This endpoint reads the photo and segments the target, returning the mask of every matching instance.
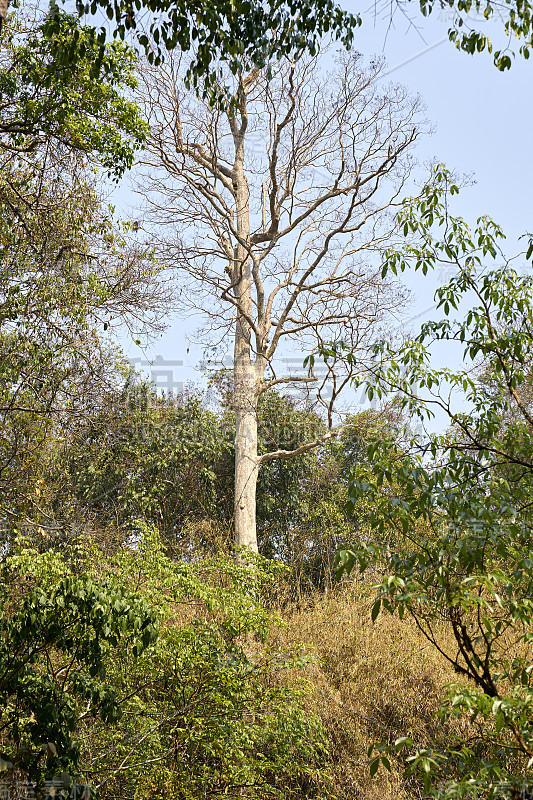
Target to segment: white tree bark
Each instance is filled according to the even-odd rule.
[[[245,136],[248,122],[246,107],[245,89],[243,86],[240,104],[240,121],[234,116],[228,117],[234,144],[235,157],[231,176],[235,202],[237,244],[234,249],[234,257],[231,277],[236,301],[236,313],[234,343],[234,387],[235,437],[235,479],[234,512],[235,541],[238,548],[248,548],[257,553],[256,518],[256,493],[258,470],[257,408],[260,392],[260,380],[256,374],[256,366],[252,362],[251,340],[252,296],[252,283],[250,249],[250,213],[248,184],[244,171]]]
[[[0,34],[2,31],[3,27],[6,18],[9,5],[9,0],[0,0]]]
[[[253,366],[249,365],[241,334],[237,332],[235,338],[235,349],[236,353],[234,373],[235,393],[235,485],[234,518],[235,542],[238,547],[247,547],[257,553],[256,518],[256,491],[259,466],[257,451],[258,447],[257,426],[257,408],[258,396]]]
[[[257,407],[263,393],[297,381],[304,387],[314,387],[328,423],[327,439],[335,435],[334,403],[359,366],[336,357],[328,363],[325,377],[318,381],[312,371],[306,376],[277,375],[274,359],[283,342],[301,342],[300,347],[308,353],[327,340],[343,339],[362,360],[376,329],[397,306],[397,297],[380,275],[379,253],[391,243],[396,231],[391,215],[410,169],[409,149],[417,136],[417,103],[409,101],[401,88],[388,93],[376,89],[379,65],[363,72],[357,56],[344,55],[334,75],[321,76],[315,60],[278,64],[271,78],[257,71],[242,79],[233,112],[210,109],[180,87],[179,64],[171,59],[160,69],[145,68],[142,98],[153,131],[144,155],[145,174],[141,180],[157,256],[183,275],[183,307],[202,311],[207,325],[221,339],[233,338],[235,437],[235,545],[257,551],[256,521],[256,487],[260,465],[270,459],[292,457],[320,444],[324,437],[300,443],[291,451],[274,447],[272,452],[258,456]]]

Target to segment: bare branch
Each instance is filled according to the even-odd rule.
[[[344,426],[329,431],[325,434],[292,450],[279,450],[264,454],[258,457],[257,462],[259,465],[275,459],[280,459],[293,458],[301,455],[324,444],[342,433]]]

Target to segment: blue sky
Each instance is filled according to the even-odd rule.
[[[488,214],[501,224],[509,237],[509,252],[516,252],[518,235],[533,230],[531,188],[533,176],[533,159],[531,155],[533,116],[533,63],[516,58],[511,69],[503,73],[496,70],[487,52],[473,56],[457,51],[447,39],[449,20],[441,11],[427,20],[416,15],[419,31],[400,18],[390,30],[383,20],[368,21],[358,32],[357,48],[365,54],[384,53],[391,71],[390,79],[403,83],[414,93],[420,94],[427,108],[427,117],[434,127],[434,133],[420,142],[417,155],[421,159],[444,161],[451,170],[471,175],[476,183],[462,191],[454,210],[473,222],[480,214]],[[418,278],[412,282],[418,309],[431,300],[439,276],[429,276],[425,282]],[[357,10],[354,2],[346,3],[348,10]]]
[[[356,33],[355,48],[366,56],[383,55],[388,63],[386,81],[404,84],[414,94],[419,94],[427,107],[427,117],[435,132],[421,141],[417,153],[420,161],[443,161],[452,170],[472,176],[475,183],[461,192],[453,211],[473,222],[482,214],[488,214],[501,224],[508,235],[507,250],[511,254],[518,250],[517,236],[533,229],[531,190],[533,183],[533,160],[531,153],[533,113],[532,92],[533,63],[516,58],[511,69],[504,73],[498,72],[487,52],[473,56],[458,51],[446,38],[450,20],[442,10],[427,19],[422,18],[412,3],[416,28],[400,15],[390,24],[386,13],[382,19],[374,18],[371,10],[364,15],[365,23]],[[186,336],[201,321],[181,320],[176,316],[161,339],[143,351],[123,341],[128,356],[146,362],[157,357],[183,363],[156,367],[155,381],[164,387],[170,380],[180,382],[200,379],[197,367],[202,351],[192,345],[188,354]],[[424,278],[418,275],[405,277],[414,297],[409,316],[417,317],[432,306],[434,292],[443,277],[435,273]],[[119,206],[127,207],[127,194],[124,188],[119,196]],[[361,11],[352,0],[345,0],[344,6],[352,11]],[[432,318],[429,310],[422,318]],[[412,324],[414,330],[418,323],[416,319]]]

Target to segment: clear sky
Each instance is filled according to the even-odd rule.
[[[387,62],[385,81],[405,84],[413,94],[419,94],[426,105],[428,118],[435,132],[421,141],[418,148],[419,161],[441,161],[454,171],[472,176],[476,184],[462,190],[453,210],[473,222],[482,214],[488,214],[501,224],[508,235],[508,253],[514,253],[518,250],[517,237],[527,231],[533,231],[532,204],[530,189],[533,185],[533,158],[531,153],[533,118],[533,63],[517,57],[510,71],[501,73],[494,67],[490,54],[484,53],[473,56],[459,52],[447,39],[449,20],[445,11],[439,11],[426,20],[417,12],[418,4],[413,1],[412,14],[417,26],[410,25],[406,18],[397,14],[391,26],[388,11],[375,18],[371,8],[364,16],[365,23],[356,33],[355,48],[366,56],[383,55]],[[202,355],[201,350],[191,346],[188,354],[186,336],[198,323],[176,317],[163,337],[143,352],[124,341],[125,349],[130,357],[145,361],[161,356],[164,362],[152,370],[156,383],[162,386],[198,379],[197,365]],[[414,294],[410,315],[414,318],[432,307],[434,290],[441,282],[442,275],[434,274],[424,278],[418,274],[405,279]],[[344,6],[352,11],[362,11],[353,0],[344,0]],[[127,208],[126,188],[121,191],[119,206]],[[432,318],[430,309],[422,318]],[[411,327],[416,328],[418,322],[415,318]]]
[[[533,204],[530,191],[533,177],[532,137],[533,121],[533,63],[516,58],[510,71],[500,72],[494,67],[490,54],[484,53],[473,56],[457,51],[447,39],[449,20],[442,11],[426,20],[416,13],[417,30],[398,14],[391,29],[387,24],[388,18],[371,22],[369,16],[357,35],[357,47],[364,54],[384,53],[388,63],[389,78],[402,83],[421,96],[427,108],[427,117],[434,127],[434,134],[419,142],[418,158],[442,160],[452,170],[472,176],[477,183],[461,192],[455,211],[473,221],[482,214],[488,214],[501,224],[509,237],[509,252],[517,252],[516,238],[524,232],[533,230]],[[430,302],[439,278],[436,274],[424,282],[419,277],[412,283],[417,295],[417,307]],[[344,3],[349,10],[357,10],[353,0]],[[416,10],[413,2],[413,20]]]

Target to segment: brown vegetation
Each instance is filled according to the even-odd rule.
[[[444,685],[458,678],[430,646],[413,623],[382,613],[373,624],[371,614],[372,594],[362,586],[352,584],[329,595],[321,596],[305,608],[285,614],[287,625],[276,634],[277,645],[282,646],[301,642],[313,648],[319,661],[308,669],[309,693],[307,700],[311,710],[319,715],[327,732],[333,765],[333,780],[328,788],[338,800],[413,800],[422,796],[421,785],[404,777],[403,761],[393,762],[390,775],[383,767],[374,778],[370,778],[368,751],[374,741],[392,743],[401,736],[411,736],[416,745],[435,744],[447,732],[436,716]]]

